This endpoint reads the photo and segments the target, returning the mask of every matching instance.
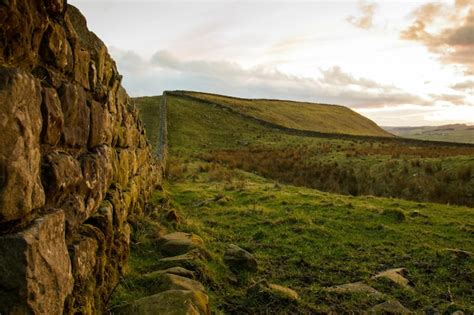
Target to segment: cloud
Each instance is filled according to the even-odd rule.
[[[439,102],[448,103],[454,105],[465,105],[465,97],[464,95],[454,94],[430,94],[430,95],[434,101]]]
[[[323,81],[328,84],[343,86],[353,85],[363,87],[361,88],[378,89],[389,90],[393,89],[393,86],[387,86],[379,84],[372,80],[364,78],[357,78],[350,74],[345,72],[338,66],[334,66],[330,68],[326,69],[328,70],[319,69],[323,76]]]
[[[157,52],[148,60],[142,58],[133,52],[122,52],[115,49],[110,50],[116,60],[120,71],[124,76],[124,85],[132,96],[161,94],[163,90],[171,90],[182,89],[204,91],[246,97],[259,98],[276,98],[346,105],[353,108],[369,108],[407,104],[428,105],[429,101],[419,96],[408,93],[393,86],[379,84],[373,80],[354,76],[337,66],[326,69],[319,69],[319,77],[302,77],[286,74],[273,67],[261,66],[246,68],[237,63],[223,60],[193,60],[181,59],[168,51],[162,50]]]
[[[426,46],[430,52],[437,54],[442,62],[448,64],[456,64],[464,67],[466,76],[474,74],[474,0],[457,0],[453,6],[440,3],[429,3],[419,7],[412,14],[414,19],[411,25],[400,33],[402,39],[420,42]]]
[[[348,16],[345,20],[354,26],[363,29],[367,29],[365,30],[372,28],[373,24],[373,19],[375,12],[377,8],[377,4],[360,0],[358,3],[359,10],[361,11],[361,15],[357,16]]]
[[[468,80],[466,81],[457,83],[451,86],[452,89],[466,92],[473,91],[474,93],[474,81],[472,80]]]

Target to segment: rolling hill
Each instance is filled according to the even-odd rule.
[[[450,124],[452,125],[432,126],[410,127],[382,127],[387,131],[401,137],[424,140],[457,142],[462,143],[474,143],[474,125],[458,124]]]
[[[170,94],[216,104],[243,115],[278,126],[291,129],[336,134],[342,134],[368,136],[388,137],[392,137],[393,135],[379,127],[376,123],[344,106],[311,103],[307,102],[299,102],[284,100],[258,99],[246,99],[214,94],[188,91],[174,91],[168,93]]]
[[[377,313],[381,306],[394,305],[405,312],[424,313],[437,312],[450,314],[458,310],[472,314],[473,219],[472,215],[474,180],[473,146],[372,137],[332,138],[292,134],[259,122],[219,104],[184,96],[168,95],[168,111],[169,161],[165,188],[154,196],[156,211],[141,221],[139,228],[140,233],[132,247],[131,271],[117,289],[112,303],[118,304],[150,294],[154,282],[142,274],[169,267],[156,247],[156,236],[163,227],[156,227],[157,217],[168,231],[183,231],[201,236],[207,250],[201,257],[185,260],[181,266],[196,272],[196,277],[208,288],[212,311],[217,314],[269,314]],[[230,269],[223,256],[229,244],[234,244],[248,251],[259,263],[256,271]],[[160,97],[137,99],[142,117],[156,112]],[[269,290],[270,284],[296,291],[297,298]],[[158,120],[150,119],[146,124],[149,138],[158,130]],[[395,277],[376,277],[395,273]]]

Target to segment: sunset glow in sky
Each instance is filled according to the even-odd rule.
[[[70,4],[77,6],[87,18],[89,27],[105,42],[123,77],[123,83],[131,96],[158,95],[164,90],[186,89],[255,98],[261,97],[299,100],[346,105],[385,126],[402,126],[437,125],[451,123],[474,123],[474,0],[443,1],[439,2],[423,1],[226,1],[161,1],[69,0]]]

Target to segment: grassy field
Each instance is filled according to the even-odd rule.
[[[354,172],[355,179],[374,173],[374,185],[387,176],[402,171],[404,182],[415,183],[414,177],[425,178],[427,187],[437,174],[445,173],[462,188],[472,186],[472,148],[395,145],[391,142],[328,139],[290,135],[268,128],[216,107],[170,96],[168,100],[170,159],[167,182],[162,192],[157,192],[149,214],[134,224],[130,271],[114,294],[112,305],[150,294],[153,286],[143,274],[167,267],[154,247],[156,237],[166,231],[188,231],[200,235],[206,243],[207,256],[185,266],[196,271],[209,292],[214,313],[222,314],[302,314],[362,312],[383,301],[396,300],[412,311],[419,312],[436,309],[449,314],[457,310],[472,314],[474,295],[474,243],[474,208],[369,196],[354,196],[323,192],[309,187],[305,178],[317,177],[310,169],[319,163]],[[258,272],[236,272],[229,269],[222,259],[226,244],[235,244],[251,252],[259,262]],[[296,301],[254,290],[261,281],[282,285],[297,291],[301,298]],[[392,268],[405,268],[412,287],[404,288],[385,279],[373,279],[374,274]],[[366,283],[383,294],[339,293],[327,291],[328,287],[360,281]],[[167,221],[167,212],[175,210],[181,218],[180,222]],[[335,184],[341,179],[322,172],[319,177],[329,179]],[[155,126],[147,123],[148,135],[153,134]],[[457,177],[467,167],[469,172]],[[389,179],[379,185],[388,185]],[[335,187],[346,187],[339,183]]]
[[[372,121],[344,106],[277,100],[251,99],[234,98],[225,96],[205,93],[191,92],[184,92],[185,95],[189,95],[199,99],[216,103],[233,109],[240,113],[289,128],[327,133],[333,133],[357,135],[380,136],[392,136]]]
[[[179,154],[190,155],[211,162],[223,163],[232,168],[237,168],[253,172],[284,183],[315,188],[326,191],[354,195],[372,195],[390,197],[397,197],[419,201],[431,201],[474,206],[474,147],[455,147],[440,145],[418,146],[406,143],[359,140],[328,139],[313,137],[303,137],[287,134],[262,126],[257,123],[209,105],[176,97],[169,97],[169,111],[170,147]]]
[[[419,139],[424,140],[445,141],[465,143],[474,143],[474,125],[456,124],[451,125],[437,126],[411,127],[383,127],[388,131],[398,136],[409,138]]]
[[[158,130],[159,118],[158,105],[160,104],[161,96],[157,96],[155,97],[144,97],[136,98],[135,101],[139,106],[140,112],[140,118],[144,125],[147,133],[147,138],[154,147],[158,142]]]

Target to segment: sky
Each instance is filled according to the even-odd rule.
[[[319,1],[234,0],[206,1],[159,0],[137,1],[102,0],[68,0],[86,15],[89,28],[103,40],[123,77],[123,85],[131,96],[159,95],[165,90],[191,90],[253,98],[277,98],[345,105],[385,126],[415,126],[460,123],[474,124],[474,0],[432,1]]]

